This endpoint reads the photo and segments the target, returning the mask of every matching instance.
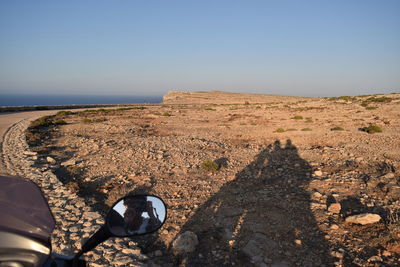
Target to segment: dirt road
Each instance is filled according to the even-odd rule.
[[[48,110],[44,111],[34,111],[24,112],[8,113],[0,114],[0,151],[1,155],[0,166],[0,174],[7,174],[2,158],[3,158],[2,151],[2,145],[4,137],[5,134],[10,127],[16,123],[17,123],[23,120],[33,120],[42,116],[49,115],[56,113],[56,111],[54,110]]]

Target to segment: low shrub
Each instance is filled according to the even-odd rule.
[[[378,108],[379,107],[373,106],[368,106],[367,105],[366,110],[374,110]]]
[[[45,116],[41,117],[31,123],[32,126],[37,127],[47,127],[52,125],[52,116]]]
[[[107,119],[103,117],[104,118],[96,118],[92,119],[86,118],[82,119],[81,122],[86,123],[94,123],[103,122],[107,120]]]
[[[54,115],[50,115],[52,116],[44,116],[39,118],[31,123],[31,127],[48,127],[52,126],[61,125],[67,124],[67,122],[61,119],[56,119],[58,118]]]
[[[65,116],[73,114],[73,112],[69,111],[60,111],[56,113],[56,115],[61,116]]]
[[[380,133],[382,132],[382,128],[378,126],[374,125],[371,125],[367,127],[360,128],[360,130],[366,132],[370,134],[375,133]]]
[[[169,117],[173,115],[167,112],[165,112],[161,115],[164,116]]]
[[[348,101],[352,101],[356,99],[355,97],[349,96],[339,96],[338,99],[341,100]]]
[[[347,102],[350,101],[356,100],[356,97],[348,96],[340,96],[338,97],[334,97],[328,98],[328,100],[333,101],[342,100]]]
[[[293,117],[292,118],[292,119],[299,120],[303,119],[303,116],[297,115]]]
[[[282,128],[279,128],[275,130],[275,132],[280,133],[282,133],[286,131]]]
[[[203,170],[211,172],[215,172],[219,170],[219,164],[213,161],[209,160],[206,160],[202,162],[200,166]]]
[[[54,123],[52,124],[57,125],[63,125],[67,124],[66,121],[62,120],[63,119],[59,119],[52,122]]]
[[[310,128],[305,128],[301,129],[301,131],[312,131],[312,129]]]
[[[333,128],[331,128],[331,131],[344,131],[345,129],[343,127],[337,126]]]
[[[371,97],[367,99],[367,101],[372,102],[387,103],[392,101],[392,98],[387,97],[383,96],[381,97]]]

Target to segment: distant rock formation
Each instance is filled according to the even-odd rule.
[[[311,99],[309,98],[302,97],[284,96],[264,94],[242,93],[236,93],[220,91],[208,91],[194,92],[184,91],[170,90],[163,98],[163,103],[166,104],[252,104],[273,102],[285,100],[290,99],[302,100],[303,99]]]
[[[186,95],[190,94],[190,92],[182,91],[172,90],[163,96],[163,103],[166,103],[173,102],[182,98]]]

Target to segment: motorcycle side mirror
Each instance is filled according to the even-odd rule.
[[[164,223],[166,219],[166,207],[163,201],[159,197],[148,195],[134,195],[132,196],[127,196],[116,202],[108,213],[106,219],[106,227],[112,236],[121,237],[127,237],[147,234],[158,230]]]
[[[79,266],[79,257],[83,254],[95,248],[99,244],[111,237],[129,237],[147,234],[158,230],[165,222],[167,215],[167,210],[163,201],[158,197],[150,195],[133,195],[123,197],[114,204],[106,216],[105,224],[96,232],[82,245],[82,249],[74,256],[72,264],[73,267]]]

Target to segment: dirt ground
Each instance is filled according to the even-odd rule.
[[[159,105],[131,106],[125,109],[88,111],[57,115],[49,120],[64,120],[66,124],[32,126],[26,133],[33,150],[39,152],[37,166],[46,166],[48,155],[58,162],[51,167],[62,182],[81,193],[90,204],[105,212],[104,206],[129,193],[150,193],[160,196],[168,206],[168,219],[162,229],[150,238],[143,238],[143,251],[162,250],[154,261],[162,266],[397,266],[400,259],[400,94],[330,98],[313,98],[207,92],[199,93],[171,92],[164,97],[164,103]],[[172,242],[185,231],[192,231],[197,235],[199,242],[194,252],[177,255],[173,253]],[[363,225],[346,222],[348,216],[366,213],[378,214],[381,221]],[[201,164],[206,161],[216,162],[219,170],[209,170]],[[379,126],[383,132],[368,133],[368,126]]]

